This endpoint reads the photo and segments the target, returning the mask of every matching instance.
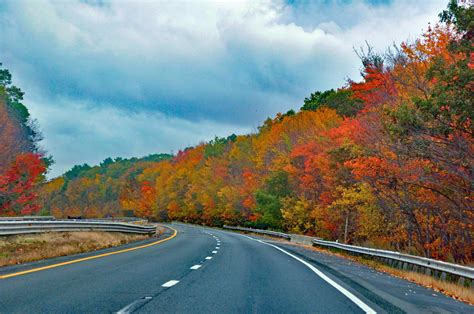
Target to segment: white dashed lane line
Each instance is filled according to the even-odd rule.
[[[162,287],[168,288],[173,286],[177,284],[178,283],[180,282],[177,280],[171,280],[167,282],[163,284],[162,283]]]
[[[142,298],[133,302],[117,312],[117,314],[125,314],[132,313],[138,308],[151,301],[152,297],[150,296],[146,296]]]
[[[150,301],[152,298],[151,296],[147,296],[133,302],[125,307],[119,311],[117,312],[120,313],[129,313],[134,312],[137,308]],[[171,280],[167,282],[161,285],[161,286],[165,288],[169,288],[179,283],[179,280]],[[217,250],[212,251],[213,255],[217,253],[220,245],[220,241],[219,238],[214,235],[210,233],[206,232],[208,234],[213,237],[216,241],[217,243],[215,249]],[[196,270],[202,267],[204,265],[199,264],[197,264],[190,267],[191,270]],[[209,260],[213,259],[212,258],[211,256],[208,256],[204,259]]]

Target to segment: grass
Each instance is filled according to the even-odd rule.
[[[54,232],[50,233],[32,234],[0,237],[0,267],[10,265],[18,264],[50,258],[98,250],[125,244],[131,242],[149,238],[149,235],[130,234],[111,232]]]
[[[403,271],[386,266],[382,265],[383,268],[387,268],[388,270],[380,269],[393,275],[410,281],[433,289],[434,290],[474,306],[474,289],[461,286],[457,284],[450,282],[442,281],[427,275],[410,271]]]

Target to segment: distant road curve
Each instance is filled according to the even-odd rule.
[[[301,247],[213,229],[181,225],[171,225],[178,231],[167,234],[173,239],[150,245],[152,242],[143,243],[136,248],[130,247],[82,256],[83,261],[71,263],[77,256],[57,259],[0,269],[0,313],[46,312],[51,313],[78,312],[163,313],[358,313],[447,312],[472,313],[474,308],[430,290],[340,258],[323,254]],[[49,264],[65,263],[59,267],[47,268]],[[7,275],[21,272],[26,272],[12,277]],[[27,272],[45,266],[41,271]],[[99,258],[89,258],[99,254],[104,255]]]

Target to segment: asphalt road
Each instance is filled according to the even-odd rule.
[[[168,241],[144,248],[12,277],[0,279],[0,313],[108,313],[117,312],[156,313],[322,313],[405,312],[474,313],[474,308],[433,291],[340,258],[319,253],[300,247],[217,230],[180,225],[172,225],[178,232],[177,236]],[[0,276],[94,255],[102,252],[92,253],[11,267],[0,268]]]

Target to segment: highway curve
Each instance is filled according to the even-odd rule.
[[[24,274],[24,271],[124,249],[114,249],[0,269],[0,313],[97,313],[129,312],[144,313],[324,313],[403,312],[472,313],[474,308],[433,291],[340,258],[319,253],[300,247],[218,230],[174,224],[178,234],[168,241],[117,254],[109,255]],[[6,278],[8,274],[20,274]]]

